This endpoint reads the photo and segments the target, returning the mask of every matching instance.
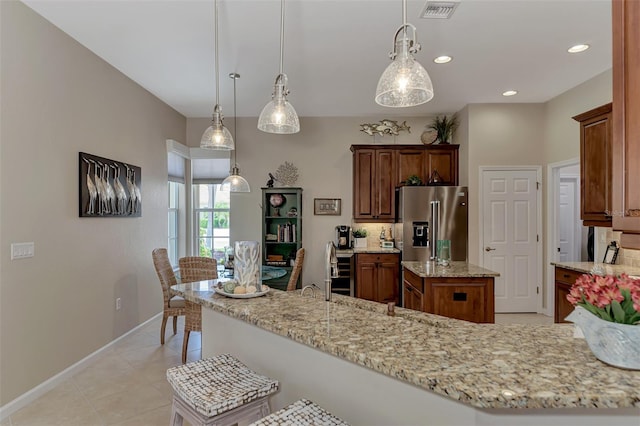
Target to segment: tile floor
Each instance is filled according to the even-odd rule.
[[[165,425],[169,422],[171,407],[171,390],[166,380],[166,368],[180,364],[184,327],[182,319],[178,322],[178,332],[175,336],[171,334],[171,323],[167,324],[167,333],[164,347],[159,344],[159,332],[161,321],[160,316],[120,341],[83,370],[0,423],[0,426],[104,426],[108,425],[131,426],[144,426]],[[496,324],[553,324],[553,318],[538,314],[496,314]],[[189,344],[188,361],[200,359],[200,333],[191,333]]]

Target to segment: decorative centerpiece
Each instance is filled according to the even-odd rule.
[[[353,231],[354,243],[354,248],[366,248],[367,246],[367,233],[366,229],[362,228]]]
[[[576,324],[582,331],[591,350],[598,359],[613,366],[630,369],[640,370],[640,279],[633,279],[623,273],[620,277],[592,275],[584,274],[577,279],[567,296],[567,300],[577,307],[566,319]]]
[[[239,283],[239,287],[244,287],[245,293],[262,292],[260,266],[260,243],[257,241],[235,241],[235,247],[234,270],[234,279]],[[236,289],[236,292],[242,292],[242,289]]]

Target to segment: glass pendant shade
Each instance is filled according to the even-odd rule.
[[[276,80],[272,99],[263,109],[259,117],[257,126],[259,130],[269,133],[284,134],[292,134],[300,131],[300,125],[298,116],[293,106],[287,101],[286,97],[287,91],[286,86],[287,76],[281,73]]]
[[[212,122],[212,125],[207,128],[203,134],[200,144],[200,147],[205,149],[228,150],[234,150],[234,141],[232,135],[226,127],[222,125],[217,125]]]
[[[238,167],[234,166],[229,176],[225,178],[221,185],[221,190],[225,191],[236,192],[243,192],[247,193],[250,192],[250,186],[246,179],[241,176]]]
[[[407,107],[419,105],[430,101],[434,95],[433,86],[430,78],[427,72],[421,64],[414,59],[412,54],[408,50],[406,40],[400,42],[400,52],[392,62],[385,70],[379,80],[377,87],[375,98],[376,103],[383,106],[390,107]]]

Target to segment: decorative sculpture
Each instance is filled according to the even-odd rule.
[[[406,131],[411,134],[410,128],[405,120],[401,125],[396,120],[382,119],[379,124],[373,123],[366,123],[359,125],[362,127],[360,131],[361,131],[371,136],[377,134],[381,136],[388,135],[398,136],[400,131]]]

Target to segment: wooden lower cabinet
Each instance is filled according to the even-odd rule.
[[[479,323],[493,323],[495,318],[494,305],[494,277],[420,277],[412,272],[405,269],[403,286],[404,308],[414,309],[443,316]]]
[[[398,254],[376,254],[368,253],[366,254],[356,254],[356,266],[355,289],[356,297],[368,300],[385,303],[392,302],[399,304],[399,268],[400,263]]]
[[[575,283],[576,279],[584,273],[559,267],[555,267],[555,297],[554,320],[555,323],[559,323],[568,322],[564,320],[574,309],[574,306],[567,300],[566,296],[569,294],[571,286]]]

